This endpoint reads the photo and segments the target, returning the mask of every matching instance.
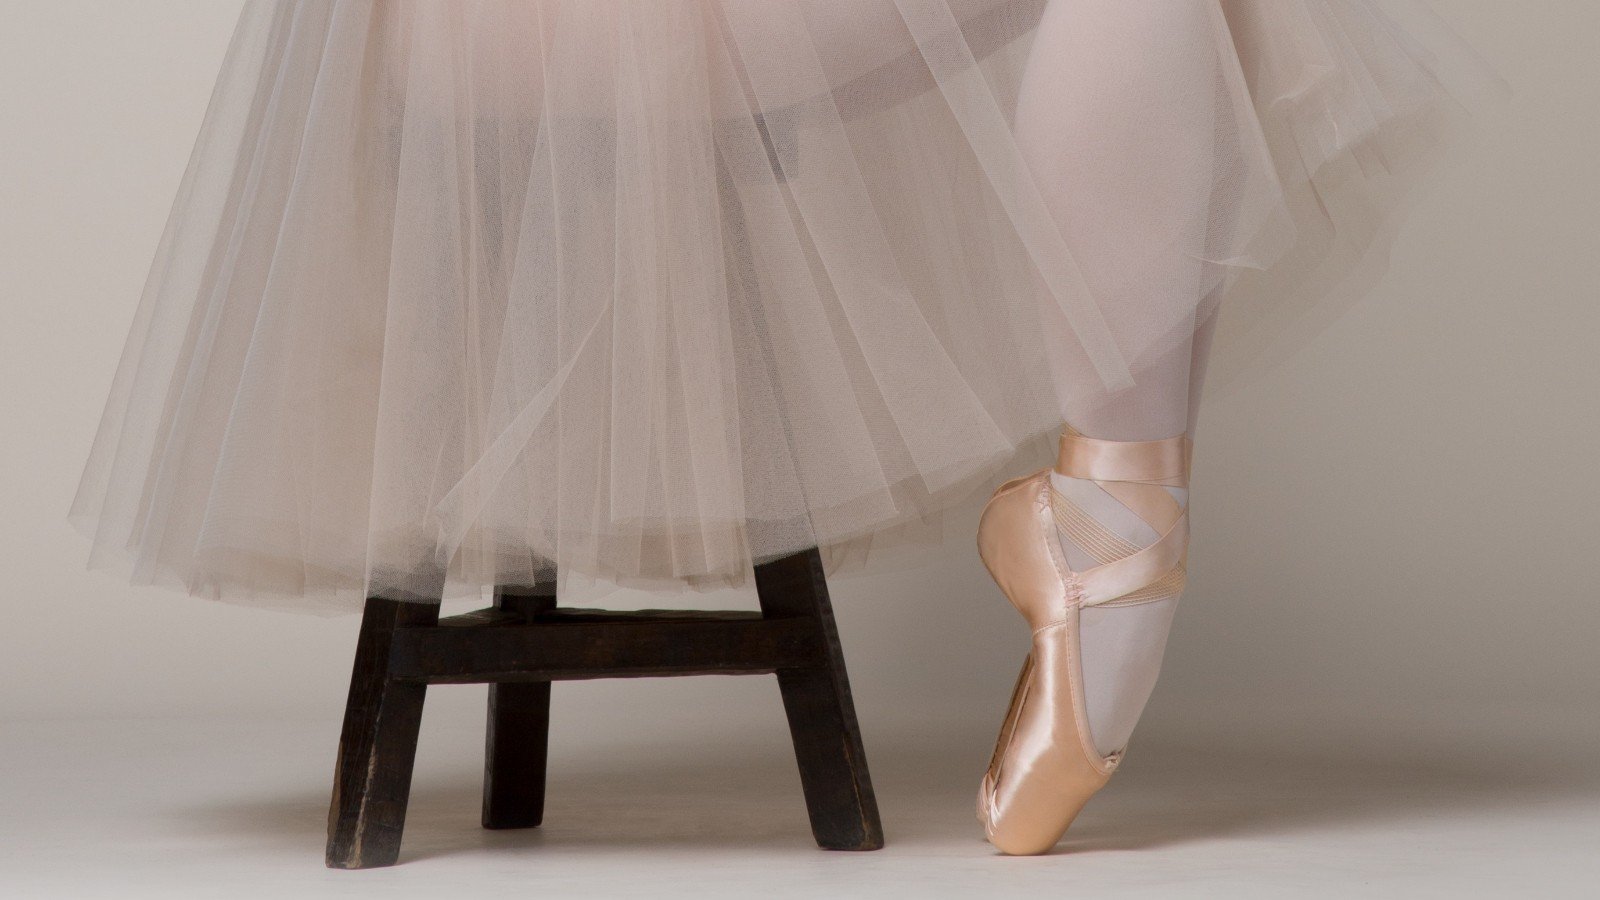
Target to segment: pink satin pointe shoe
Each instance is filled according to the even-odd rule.
[[[1079,627],[1079,612],[1086,607],[1154,602],[1182,592],[1188,532],[1186,508],[1165,487],[1187,487],[1191,444],[1186,434],[1157,441],[1119,442],[1088,438],[1069,428],[1063,430],[1055,471],[1067,476],[1092,480],[1145,521],[1161,537],[1149,546],[1139,550],[1088,516],[1052,488],[1049,469],[1003,484],[987,502],[978,531],[978,549],[989,573],[1032,630],[1032,645],[1017,681],[997,744],[979,791],[978,814],[990,842],[1003,853],[1017,855],[1045,853],[1058,842],[1087,801],[1109,780],[1127,747],[1102,757],[1091,737],[1084,696]],[[1058,527],[1102,564],[1078,572],[1070,570],[1058,537]]]

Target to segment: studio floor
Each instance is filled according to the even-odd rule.
[[[972,739],[912,741],[883,736],[868,742],[889,845],[874,853],[830,853],[813,848],[795,774],[778,733],[742,745],[711,734],[712,747],[680,742],[626,746],[609,753],[553,747],[546,825],[529,831],[488,832],[477,826],[482,733],[463,711],[426,720],[400,864],[387,870],[335,871],[322,868],[322,841],[338,721],[328,719],[38,719],[7,723],[0,737],[0,896],[7,898],[617,897],[1593,897],[1600,888],[1600,791],[1592,760],[1561,758],[1559,741],[1546,741],[1524,754],[1407,747],[1403,752],[1259,751],[1147,740],[1050,857],[998,857],[984,841],[972,814]]]

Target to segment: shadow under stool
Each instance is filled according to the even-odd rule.
[[[393,865],[398,858],[427,684],[489,683],[482,826],[493,829],[534,827],[542,822],[545,793],[551,684],[556,680],[718,674],[776,674],[788,720],[813,833],[820,848],[869,851],[883,846],[883,835],[819,553],[813,549],[754,567],[760,612],[680,610],[611,611],[557,607],[554,583],[497,589],[492,607],[441,618],[438,604],[370,597],[365,603],[339,748],[329,818],[326,864],[339,869]]]

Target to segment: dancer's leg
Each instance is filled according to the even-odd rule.
[[[1210,325],[1196,331],[1195,310],[1206,309],[1204,259],[1216,165],[1214,93],[1220,73],[1209,35],[1214,25],[1208,0],[1052,0],[1044,14],[1018,101],[1017,130],[1022,152],[1120,343],[1136,350],[1133,387],[1106,392],[1071,342],[1062,341],[1057,368],[1065,422],[1088,437],[1117,441],[1146,441],[1170,437],[1191,430]],[[1085,609],[1080,620],[1085,697],[1094,743],[1105,754],[1125,745],[1156,681],[1177,595],[1150,602]],[[1070,567],[1082,571],[1156,541],[1156,531],[1093,481],[1055,474],[1051,480],[1068,504],[1120,539],[1092,541],[1061,534]],[[1187,503],[1186,489],[1168,487],[1177,501]]]

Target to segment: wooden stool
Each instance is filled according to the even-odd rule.
[[[482,825],[493,829],[533,827],[543,820],[551,684],[552,680],[709,674],[776,674],[791,731],[813,834],[824,849],[873,850],[883,846],[883,836],[819,553],[814,549],[755,567],[760,612],[672,610],[611,611],[557,608],[553,584],[497,590],[493,607],[440,619],[438,605],[373,597],[366,601],[340,742],[329,818],[328,867],[363,868],[395,864],[399,853],[426,688],[429,683],[490,683]]]

